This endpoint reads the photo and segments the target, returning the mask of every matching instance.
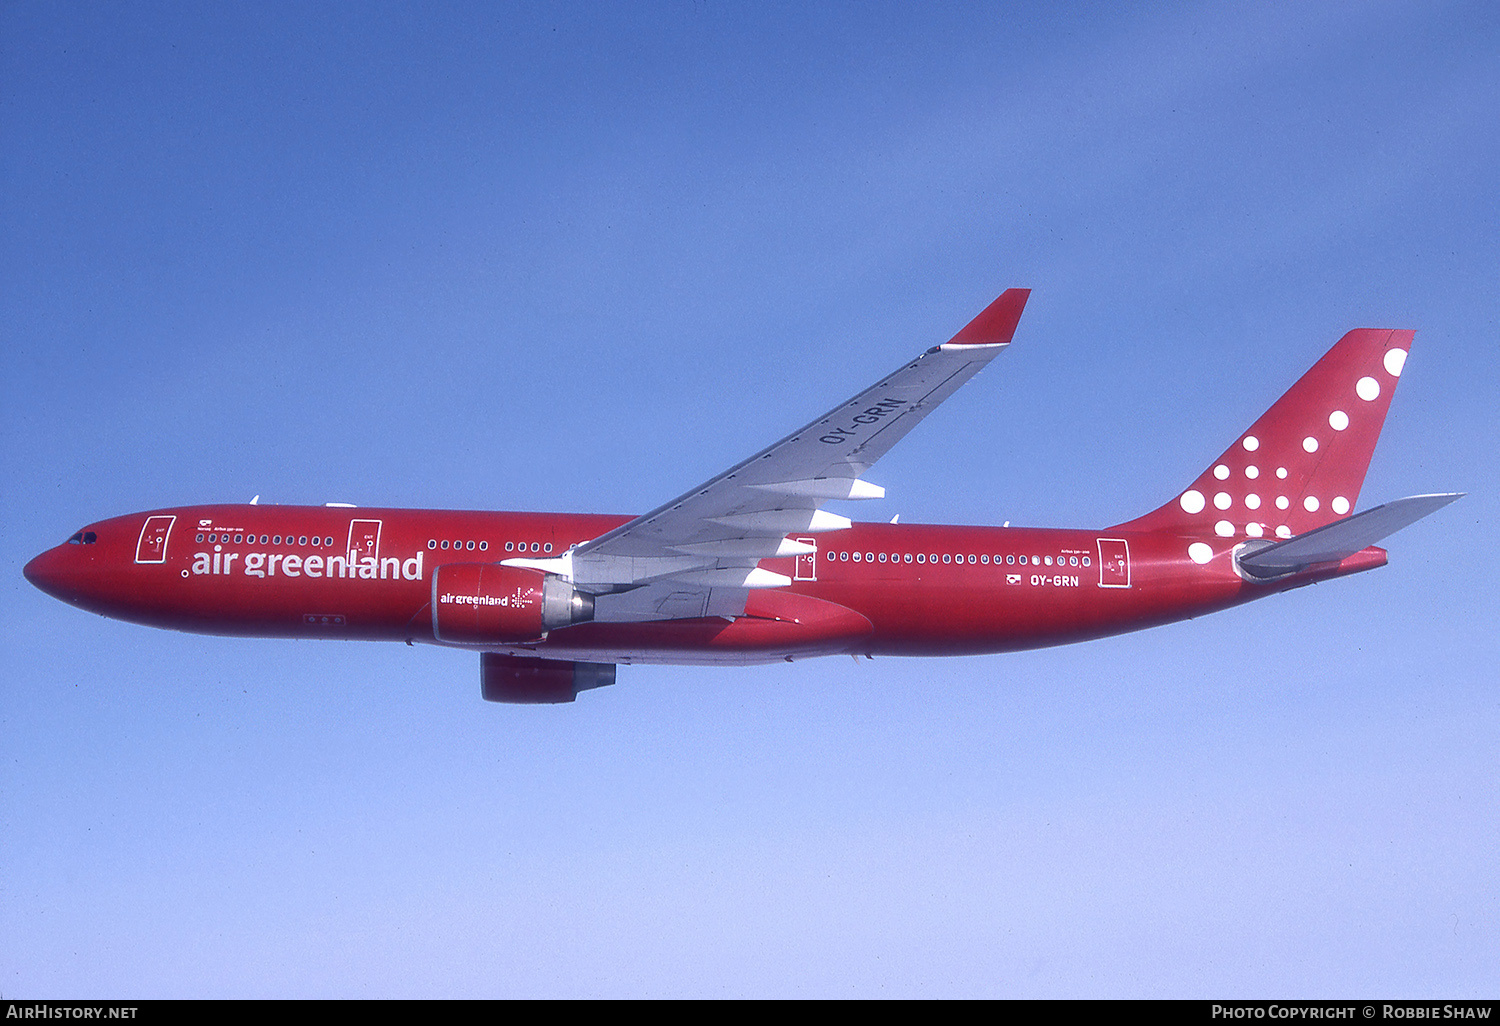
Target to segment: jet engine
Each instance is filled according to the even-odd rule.
[[[515,657],[492,653],[481,653],[481,674],[482,696],[486,701],[517,704],[551,704],[573,702],[580,691],[614,684],[616,677],[616,665]]]
[[[437,641],[455,644],[497,644],[536,641],[550,630],[594,619],[594,596],[578,591],[558,576],[527,568],[475,563],[442,565],[433,573],[432,611],[434,635]]]

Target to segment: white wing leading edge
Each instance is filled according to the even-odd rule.
[[[505,565],[527,566],[561,575],[577,589],[595,594],[595,620],[616,622],[742,615],[750,590],[791,584],[790,578],[757,567],[760,560],[807,553],[812,547],[787,537],[845,529],[851,521],[821,509],[832,500],[882,498],[885,490],[861,480],[861,475],[922,419],[972,377],[1010,343],[1030,292],[1026,289],[1007,290],[945,344],[934,347],[808,425],[669,502],[552,560],[507,559]]]

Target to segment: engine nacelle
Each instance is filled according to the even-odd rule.
[[[475,563],[442,565],[434,571],[431,602],[434,636],[438,641],[456,644],[495,644],[537,641],[549,630],[593,619],[594,596],[576,590],[558,576],[527,568]]]
[[[586,663],[506,656],[484,652],[481,656],[481,673],[482,695],[486,701],[519,704],[551,704],[573,702],[580,691],[614,684],[616,677],[616,667],[612,664]]]

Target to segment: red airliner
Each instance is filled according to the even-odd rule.
[[[834,654],[945,655],[991,653],[1076,642],[1189,618],[1301,586],[1382,566],[1387,554],[1373,543],[1459,497],[1458,493],[1414,496],[1352,514],[1414,332],[1382,329],[1351,330],[1196,479],[1157,510],[1101,530],[856,523],[822,509],[829,502],[882,497],[885,491],[861,478],[879,457],[1010,343],[1030,291],[1012,288],[943,345],[934,346],[829,413],[686,493],[641,516],[232,505],[194,506],[127,515],[93,524],[27,564],[26,579],[51,595],[90,611],[147,625],[210,634],[270,637],[405,640],[480,652],[483,697],[496,702],[567,702],[582,690],[613,683],[618,663],[753,664]]]

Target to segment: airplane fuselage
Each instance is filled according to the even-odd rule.
[[[1313,567],[1271,584],[1247,581],[1234,567],[1234,539],[1219,540],[1206,564],[1188,558],[1183,540],[1161,532],[858,523],[843,531],[794,537],[816,551],[762,561],[761,567],[792,580],[786,587],[751,593],[744,615],[628,622],[586,621],[521,638],[444,631],[454,604],[484,600],[451,593],[439,578],[440,568],[491,564],[519,556],[551,558],[631,520],[630,516],[243,505],[213,505],[160,510],[100,521],[31,561],[25,572],[35,585],[72,604],[108,616],[157,627],[217,635],[407,641],[550,659],[629,663],[750,664],[838,653],[918,656],[993,653],[1062,644],[1126,632],[1215,611],[1289,588],[1384,565],[1385,551],[1373,546],[1341,560]]]
[[[1011,288],[945,343],[930,347],[851,399],[714,477],[639,516],[236,505],[182,507],[113,518],[91,526],[28,563],[25,576],[44,591],[88,610],[151,626],[219,635],[418,641],[479,652],[481,696],[496,702],[572,702],[580,692],[612,684],[621,663],[752,664],[836,654],[929,656],[996,653],[1089,640],[1201,615],[1296,587],[1385,565],[1386,553],[1374,543],[1459,497],[1457,493],[1418,494],[1354,513],[1364,477],[1414,333],[1395,329],[1352,329],[1192,481],[1153,511],[1117,526],[1091,530],[855,523],[824,505],[881,498],[885,489],[861,476],[894,444],[1010,344],[1029,292]]]

